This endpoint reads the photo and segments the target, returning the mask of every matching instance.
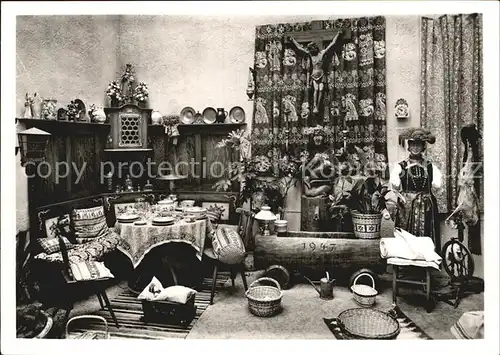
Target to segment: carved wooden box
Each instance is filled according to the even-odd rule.
[[[117,150],[128,150],[147,149],[148,141],[147,131],[149,122],[151,118],[152,109],[145,109],[131,104],[127,104],[120,107],[109,107],[104,109],[109,123],[111,124],[112,149]]]

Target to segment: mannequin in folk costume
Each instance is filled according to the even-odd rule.
[[[403,205],[397,210],[395,221],[395,225],[417,236],[426,236],[431,238],[435,245],[435,252],[440,253],[441,247],[441,243],[439,231],[439,221],[437,217],[438,211],[437,202],[432,190],[441,188],[442,182],[442,176],[440,171],[436,165],[425,159],[423,154],[426,148],[427,143],[432,144],[435,142],[435,137],[427,130],[419,128],[414,128],[400,135],[400,141],[407,141],[409,154],[408,158],[396,165],[392,170],[390,176],[390,183],[393,189],[399,191],[404,198]]]

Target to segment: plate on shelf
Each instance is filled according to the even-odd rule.
[[[242,107],[236,106],[230,110],[229,117],[230,124],[231,123],[242,123],[244,122],[246,117],[245,114],[245,112]]]
[[[134,225],[140,226],[147,225],[147,221],[143,220],[138,220],[134,222]]]
[[[181,122],[184,124],[190,124],[194,122],[195,118],[195,114],[196,114],[195,110],[191,107],[186,107],[182,109],[180,115]]]
[[[205,123],[210,124],[215,123],[216,121],[216,115],[217,113],[215,109],[211,107],[207,107],[203,112],[203,119]]]

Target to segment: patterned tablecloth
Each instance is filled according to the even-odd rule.
[[[134,223],[123,223],[117,222],[115,226],[115,231],[120,235],[121,239],[117,247],[121,251],[131,260],[135,268],[139,265],[147,253],[155,247],[166,243],[175,242],[182,242],[190,244],[196,251],[197,258],[201,260],[205,243],[205,239],[210,222],[207,220],[200,220],[190,223],[181,220],[170,226],[154,226],[150,223],[142,226],[135,225]]]

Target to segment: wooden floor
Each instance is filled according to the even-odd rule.
[[[204,278],[200,291],[196,294],[195,303],[197,308],[195,317],[191,323],[186,327],[177,325],[172,325],[157,323],[145,322],[141,319],[143,315],[141,300],[137,300],[137,295],[129,290],[126,290],[114,298],[110,300],[120,326],[121,327],[117,328],[108,310],[100,310],[94,314],[104,317],[107,321],[109,327],[108,331],[112,339],[156,339],[185,338],[193,327],[196,322],[210,304],[210,293],[212,282],[212,278]],[[77,336],[82,333],[91,330],[104,330],[103,323],[93,319],[77,321],[74,328],[70,330],[69,338]],[[221,288],[229,278],[229,273],[219,273],[216,284],[217,289]]]

